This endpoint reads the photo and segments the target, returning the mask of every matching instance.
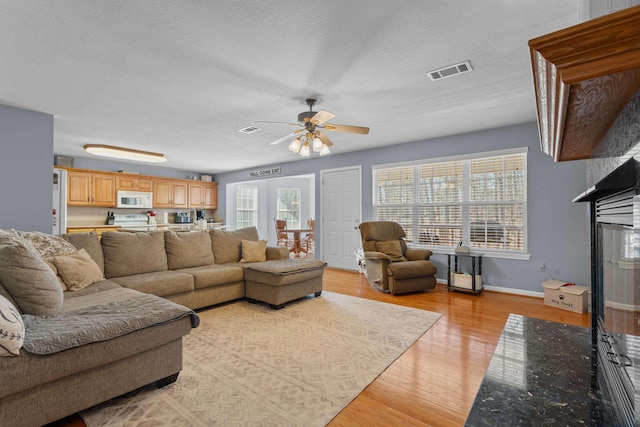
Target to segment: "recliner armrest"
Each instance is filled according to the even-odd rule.
[[[429,260],[431,255],[434,253],[431,250],[418,248],[407,248],[406,254],[406,258],[410,261],[421,260]]]
[[[365,260],[366,259],[385,259],[390,261],[391,258],[387,255],[383,253],[379,252],[372,251],[368,251],[364,253]]]

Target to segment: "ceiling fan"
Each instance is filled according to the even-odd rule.
[[[276,145],[300,135],[289,144],[290,150],[304,157],[308,157],[312,149],[321,155],[325,155],[330,153],[329,147],[334,145],[324,131],[332,131],[361,134],[365,135],[369,133],[369,128],[358,126],[334,124],[324,124],[336,116],[332,113],[324,110],[317,112],[313,111],[313,107],[318,100],[309,98],[304,101],[309,106],[309,110],[298,114],[298,123],[273,122],[265,121],[258,121],[258,123],[281,124],[301,127],[301,129],[297,129],[286,135],[271,142],[270,145]]]

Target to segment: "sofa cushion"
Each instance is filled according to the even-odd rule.
[[[54,257],[54,262],[57,268],[58,273],[62,278],[69,291],[77,291],[104,279],[103,273],[98,266],[83,248],[73,254],[67,255],[59,255]]]
[[[258,233],[256,227],[248,227],[233,231],[228,231],[216,229],[210,231],[213,253],[216,264],[223,264],[233,262],[239,262],[241,258],[241,240],[246,240],[255,241],[259,240]]]
[[[19,355],[19,350],[22,346],[24,341],[24,326],[21,315],[13,304],[9,300],[0,295],[0,356],[10,356]]]
[[[394,240],[386,241],[378,241],[375,243],[376,251],[383,253],[389,256],[392,262],[407,261],[407,259],[404,255],[401,241],[398,239]]]
[[[181,272],[171,271],[163,271],[161,272],[155,272],[112,278],[110,280],[124,287],[146,293],[164,297],[187,292],[194,291],[194,280],[193,276]]]
[[[75,247],[60,236],[53,235],[35,231],[32,232],[16,231],[16,233],[27,240],[36,250],[42,258],[47,258],[59,255],[65,255],[73,253],[77,250]]]
[[[195,289],[199,289],[222,285],[235,283],[243,281],[244,277],[244,269],[236,266],[216,265],[210,265],[177,270],[180,272],[188,274],[193,276]]]
[[[241,258],[239,262],[243,263],[254,262],[259,262],[267,260],[266,253],[267,241],[265,240],[252,241],[243,239],[241,242]]]
[[[106,278],[120,277],[168,270],[167,257],[165,250],[164,231],[140,232],[135,233],[123,232],[104,232],[101,240],[104,256],[104,270]]]
[[[73,233],[60,235],[60,236],[73,245],[77,249],[85,249],[90,256],[104,273],[104,255],[99,235],[95,232],[90,232],[88,233]]]
[[[165,245],[168,264],[168,268],[172,270],[214,264],[214,258],[211,245],[211,239],[209,233],[201,231],[199,232],[182,232],[178,233],[171,231],[165,231]]]
[[[28,241],[14,233],[0,230],[0,281],[11,296],[17,307],[23,313],[37,315],[43,315],[54,314],[60,311],[63,301],[63,292],[54,273]]]

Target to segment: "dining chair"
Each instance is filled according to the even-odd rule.
[[[277,246],[281,246],[290,247],[292,246],[292,242],[289,238],[289,233],[286,231],[287,227],[286,220],[276,219],[275,221],[277,241]]]
[[[305,248],[307,253],[314,252],[315,244],[315,219],[308,219],[306,228],[310,230],[307,233],[303,241],[303,245]]]

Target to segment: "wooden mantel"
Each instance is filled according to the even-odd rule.
[[[556,162],[591,158],[600,143],[613,123],[640,85],[640,6],[636,6],[556,32],[530,40],[529,44],[532,64],[542,151],[552,156]]]

